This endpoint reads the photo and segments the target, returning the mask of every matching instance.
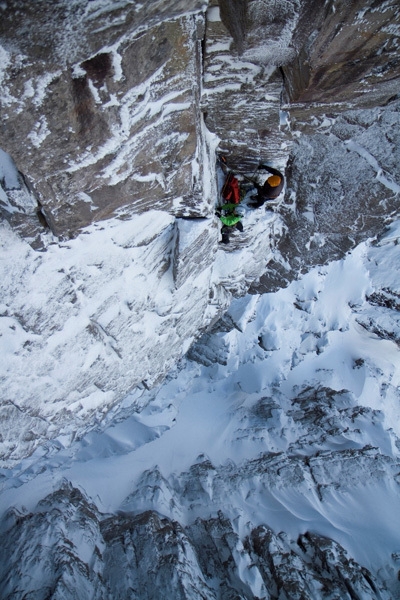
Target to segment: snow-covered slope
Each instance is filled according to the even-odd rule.
[[[209,219],[177,220],[163,211],[147,211],[133,221],[116,219],[91,226],[75,239],[62,243],[48,239],[47,252],[36,252],[5,223],[0,226],[2,285],[0,322],[2,355],[1,406],[3,423],[7,423],[0,442],[3,465],[19,459],[33,450],[42,441],[62,433],[72,439],[100,419],[133,388],[143,389],[151,387],[168,372],[204,329],[221,316],[229,305],[232,292],[244,293],[252,281],[261,273],[273,251],[273,242],[279,235],[281,225],[277,214],[243,209],[248,214],[246,230],[237,249],[233,240],[230,255],[220,248],[218,225]]]
[[[80,597],[125,597],[129,588],[134,598],[174,597],[206,598],[235,597],[252,598],[397,598],[400,545],[400,460],[400,352],[397,343],[400,333],[397,305],[400,281],[394,265],[398,260],[399,222],[373,243],[360,245],[343,260],[315,269],[280,292],[235,300],[223,320],[191,349],[190,357],[156,390],[141,392],[142,411],[131,414],[137,397],[127,397],[123,407],[131,415],[123,419],[123,411],[103,430],[94,431],[64,449],[62,437],[43,446],[12,471],[3,471],[1,511],[15,507],[3,522],[3,596],[35,590],[40,599],[51,589],[56,597],[73,597],[79,586]],[[38,560],[46,575],[45,581],[32,570],[31,561]]]

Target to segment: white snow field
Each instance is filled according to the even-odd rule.
[[[202,362],[184,359],[163,384],[152,390],[137,390],[103,420],[97,429],[72,442],[68,435],[48,442],[11,470],[2,469],[0,514],[13,505],[23,512],[34,510],[38,501],[66,480],[79,487],[104,513],[126,509],[137,512],[152,508],[185,524],[223,511],[234,523],[240,536],[262,522],[293,537],[310,530],[338,541],[361,564],[386,581],[396,598],[396,582],[400,549],[400,497],[398,460],[400,449],[400,320],[397,308],[370,300],[376,293],[386,293],[397,299],[400,291],[399,256],[400,222],[395,222],[381,239],[361,244],[342,260],[313,270],[287,288],[271,294],[247,296],[234,300],[220,327],[193,348],[189,355]],[[213,464],[200,484],[201,493],[191,497],[184,490],[191,466],[207,459]],[[72,320],[58,335],[72,335]],[[15,326],[16,345],[25,333]],[[2,357],[10,360],[11,348],[2,348]],[[148,477],[158,482],[150,492]],[[143,411],[135,412],[139,395]],[[271,466],[276,461],[281,465],[275,472]],[[304,463],[309,469],[304,477]]]

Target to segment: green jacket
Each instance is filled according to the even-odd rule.
[[[239,222],[240,221],[242,217],[239,215],[229,214],[225,216],[221,216],[220,219],[223,224],[227,226],[232,226]]]
[[[236,214],[236,209],[238,205],[233,203],[228,203],[221,206],[221,210],[228,214],[220,216],[220,219],[223,224],[227,226],[233,226],[241,220],[242,216]]]

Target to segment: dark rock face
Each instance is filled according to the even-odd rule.
[[[131,9],[130,3],[122,3],[116,8],[110,5],[96,11],[96,5],[88,3],[40,3],[40,10],[33,9],[30,2],[8,6],[0,35],[4,50],[5,71],[2,86],[4,96],[2,146],[30,182],[49,225],[57,236],[68,238],[90,223],[111,217],[122,207],[131,214],[155,208],[164,209],[177,216],[207,216],[209,208],[202,202],[201,185],[202,170],[198,162],[202,137],[199,118],[200,60],[199,55],[204,21],[197,1],[183,7],[197,12],[197,16],[180,17],[183,6],[152,2],[150,7]]]
[[[314,103],[333,104],[342,103],[348,107],[368,107],[383,106],[398,94],[397,81],[400,75],[400,64],[398,52],[399,35],[396,24],[399,18],[397,3],[392,1],[378,2],[373,0],[365,2],[320,2],[304,1],[301,5],[297,27],[293,37],[293,45],[296,50],[296,59],[290,64],[283,67],[285,75],[285,96],[288,102],[304,104]]]
[[[305,134],[294,144],[288,167],[288,187],[282,213],[288,226],[287,236],[280,246],[285,262],[290,264],[292,272],[283,269],[279,263],[273,264],[262,280],[259,290],[279,286],[279,280],[288,281],[299,272],[305,272],[311,264],[323,264],[334,258],[340,258],[363,239],[377,235],[398,213],[397,197],[400,190],[398,183],[400,179],[397,132],[400,117],[397,87],[400,73],[398,30],[394,24],[399,22],[399,8],[394,2],[368,3],[327,3],[316,12],[314,3],[303,3],[293,40],[297,59],[284,67],[284,101],[290,113],[293,129]]]
[[[29,2],[21,2],[17,0],[7,0],[7,7],[2,7],[1,36],[8,48],[29,55],[36,60],[49,60],[57,64],[65,64],[85,60],[88,56],[97,54],[104,44],[113,45],[125,32],[139,31],[168,20],[172,20],[188,12],[200,12],[204,4],[198,0],[183,1],[157,0],[145,5],[137,4],[133,6],[128,0],[117,3],[105,3],[91,0],[89,2],[58,0],[50,4],[41,0],[34,6]]]
[[[359,237],[376,233],[382,225],[377,202],[388,200],[388,193],[367,175],[368,166],[360,156],[351,157],[352,168],[365,183],[341,203],[331,198],[332,178],[338,178],[348,157],[338,141],[332,143],[324,115],[343,121],[333,132],[344,143],[354,134],[355,110],[388,106],[388,114],[398,118],[395,102],[399,72],[398,43],[398,8],[394,2],[316,3],[306,0],[297,4],[223,1],[211,1],[204,21],[201,2],[195,0],[188,6],[181,3],[158,2],[132,9],[129,2],[98,7],[96,3],[58,1],[50,6],[41,1],[39,10],[10,1],[3,15],[0,37],[5,49],[3,149],[11,155],[31,186],[46,220],[55,234],[67,238],[86,225],[119,213],[126,217],[153,208],[166,210],[176,216],[209,216],[211,207],[203,198],[201,148],[204,143],[201,121],[202,112],[208,129],[216,133],[231,167],[251,171],[260,159],[272,161],[284,167],[295,144],[289,161],[287,202],[292,208],[281,212],[291,233],[292,250],[287,250],[288,239],[281,248],[285,260],[291,263],[294,274],[326,259],[324,252],[305,255],[300,229],[322,239],[328,229],[335,239],[324,248],[342,254],[356,240],[346,232],[332,232],[329,214],[338,206],[334,219],[343,230],[360,227],[353,213],[364,214],[371,225],[361,229]],[[280,110],[289,111],[292,129],[313,136],[312,145],[323,150],[323,161],[304,165],[308,141],[298,143],[280,122]],[[300,214],[308,201],[313,204],[322,229],[293,219],[293,209]],[[310,199],[310,172],[331,174],[317,183],[324,198]],[[273,264],[260,289],[267,288],[281,268]],[[293,189],[299,193],[295,204],[289,199]],[[183,10],[198,14],[193,17],[180,17]],[[381,116],[372,113],[370,119],[380,120]],[[388,146],[398,148],[394,138]]]
[[[283,598],[293,600],[301,600],[305,598],[317,598],[333,600],[360,598],[378,598],[386,595],[368,570],[356,564],[337,543],[317,535],[308,533],[299,537],[296,543],[288,539],[284,534],[276,535],[266,527],[262,526],[252,532],[247,543],[253,559],[262,572],[264,580],[268,581],[268,590],[271,590],[271,598]]]

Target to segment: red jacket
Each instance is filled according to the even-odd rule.
[[[240,202],[240,194],[239,183],[236,177],[231,173],[229,173],[225,182],[222,192],[223,197],[226,202],[237,204]]]

